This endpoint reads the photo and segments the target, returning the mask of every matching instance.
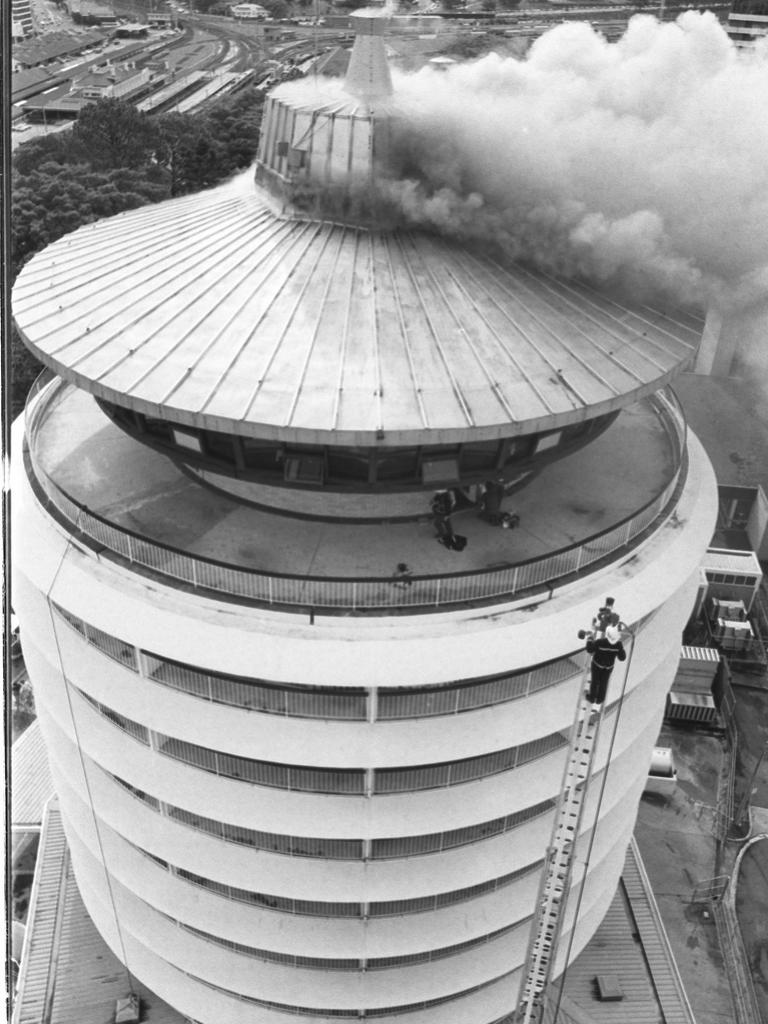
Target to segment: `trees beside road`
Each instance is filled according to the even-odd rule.
[[[213,103],[205,113],[150,116],[120,100],[106,99],[84,108],[71,130],[33,139],[18,148],[13,157],[12,228],[11,250],[13,277],[32,255],[70,231],[103,217],[212,186],[253,162],[258,142],[263,96],[252,88]],[[12,415],[21,411],[27,392],[40,367],[13,329],[11,340]]]

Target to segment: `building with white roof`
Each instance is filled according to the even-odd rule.
[[[151,74],[148,68],[137,68],[131,65],[112,65],[108,63],[73,78],[69,92],[81,98],[94,100],[124,97],[139,90],[150,81]]]
[[[411,1024],[486,1024],[513,1020],[584,676],[579,632],[610,592],[630,628],[629,655],[610,680],[554,973],[583,949],[613,901],[716,513],[714,474],[667,386],[695,355],[699,325],[681,316],[622,304],[589,287],[497,261],[456,241],[384,225],[375,194],[376,160],[389,141],[396,107],[377,18],[362,18],[343,93],[279,88],[267,102],[256,177],[88,225],[50,245],[25,266],[16,283],[13,308],[22,337],[51,372],[32,393],[14,457],[14,603],[78,885],[87,910],[115,955],[163,1001],[201,1024],[374,1018]],[[469,541],[460,552],[437,544],[430,499],[449,488],[455,501],[452,526]],[[499,485],[500,511],[520,515],[520,527],[506,531],[477,515],[484,483]]]
[[[269,16],[269,12],[261,5],[249,3],[240,3],[229,7],[233,17],[242,20],[264,20]]]

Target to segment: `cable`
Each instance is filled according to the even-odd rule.
[[[587,878],[587,874],[595,839],[600,813],[611,765],[611,757],[613,750],[624,703],[624,699],[631,666],[635,643],[635,637],[632,633],[632,642],[624,676],[619,702],[606,759],[606,764],[599,792],[596,810],[584,864],[584,872],[580,887],[565,957],[565,967],[558,980],[558,996],[551,1024],[557,1024],[561,1006],[562,997],[569,967],[571,953]]]
[[[130,993],[135,996],[134,977],[128,963],[128,959],[110,875],[107,864],[98,817],[95,812],[94,803],[70,692],[70,684],[64,668],[62,655],[57,633],[55,619],[51,606],[51,594],[70,549],[72,542],[70,533],[68,533],[65,548],[47,592],[46,598],[57,654],[59,668],[63,682],[71,719],[75,736],[75,740],[95,831],[119,943],[122,954],[122,961],[128,976]],[[78,511],[78,519],[74,526],[76,530],[79,525],[79,520],[82,513]]]

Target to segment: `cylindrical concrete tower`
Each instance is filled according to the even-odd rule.
[[[377,145],[388,138],[389,87],[376,34],[366,35],[352,84],[363,95],[314,105],[285,86],[268,101],[257,183],[241,181],[89,225],[49,246],[25,267],[15,289],[15,317],[28,346],[54,372],[32,393],[14,457],[14,603],[79,884],[93,920],[131,972],[190,1018],[208,1024],[373,1018],[407,1024],[490,1024],[507,1018],[516,1004],[545,851],[549,843],[584,666],[577,634],[609,593],[634,633],[629,657],[611,679],[579,843],[586,854],[572,876],[580,914],[566,914],[556,971],[587,942],[613,897],[715,515],[714,478],[667,385],[692,357],[698,340],[691,324],[644,307],[631,309],[585,287],[507,265],[439,237],[350,222],[310,217],[295,197],[352,179],[375,181]],[[446,518],[430,511],[436,491],[452,506],[451,525],[468,543],[460,552],[437,542]],[[517,529],[502,529],[504,511],[521,517]]]

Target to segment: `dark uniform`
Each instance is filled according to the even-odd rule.
[[[448,548],[452,547],[454,533],[450,518],[456,503],[455,496],[451,490],[436,492],[431,503],[431,508],[438,541]]]
[[[602,704],[605,700],[609,679],[616,660],[622,661],[626,660],[626,652],[620,639],[614,643],[604,636],[587,640],[586,647],[587,652],[592,654],[590,686],[588,696],[588,700],[594,704]]]

